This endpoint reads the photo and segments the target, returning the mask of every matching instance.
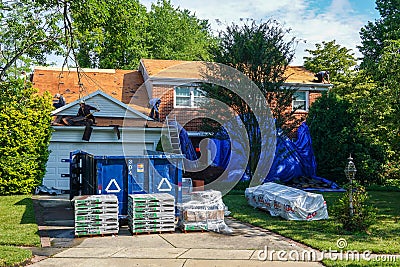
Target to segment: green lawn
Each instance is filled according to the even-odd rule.
[[[371,203],[378,208],[378,220],[370,229],[370,234],[351,234],[346,232],[331,218],[327,220],[315,221],[288,221],[279,217],[272,217],[267,212],[255,209],[248,205],[244,195],[228,195],[224,197],[224,202],[232,213],[231,216],[242,221],[273,231],[282,235],[320,250],[338,249],[336,243],[339,238],[345,238],[348,245],[345,250],[355,250],[362,251],[369,250],[375,253],[389,253],[396,254],[400,252],[400,196],[400,192],[369,192],[371,199]],[[324,193],[324,197],[327,202],[329,211],[333,204],[339,197],[341,193]]]
[[[31,196],[20,195],[18,196],[0,196],[0,266],[10,266],[24,261],[30,258],[32,255],[31,251],[19,248],[21,246],[40,246],[40,238],[37,233],[38,229],[35,219],[35,216]]]

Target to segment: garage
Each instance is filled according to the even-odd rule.
[[[145,150],[155,150],[161,135],[161,126],[153,123],[151,128],[149,125],[150,118],[125,104],[99,91],[82,98],[85,102],[97,107],[100,110],[96,116],[97,125],[93,126],[89,141],[82,140],[85,126],[70,126],[53,123],[53,131],[49,147],[50,154],[46,167],[46,172],[42,184],[46,186],[64,190],[70,190],[69,177],[62,174],[69,174],[69,164],[66,160],[70,158],[70,152],[76,150],[82,150],[97,156],[124,156],[143,155]],[[52,114],[56,119],[68,116],[75,116],[79,106],[79,101],[75,101],[67,105],[56,110]]]

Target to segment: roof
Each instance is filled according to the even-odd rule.
[[[143,83],[143,78],[140,72],[136,70],[93,69],[80,69],[80,85],[76,68],[64,68],[66,69],[50,67],[35,67],[34,71],[33,82],[34,87],[39,89],[39,93],[43,93],[48,90],[53,95],[59,93],[63,95],[67,103],[70,103],[80,98],[96,91],[100,90],[118,100],[124,103],[128,103],[135,92]]]
[[[291,83],[316,83],[312,81],[315,79],[314,78],[314,73],[305,69],[304,67],[300,66],[288,66],[284,74],[287,78],[286,82]]]
[[[141,64],[144,68],[148,75],[148,76],[152,77],[156,76],[158,77],[181,78],[198,79],[202,79],[201,73],[204,73],[204,69],[206,68],[206,63],[199,61],[192,61],[170,60],[142,59],[141,60]],[[314,73],[305,69],[303,66],[288,66],[284,74],[287,78],[286,83],[305,84],[319,85],[323,87],[330,86],[332,85],[323,85],[323,84],[314,82]]]
[[[200,61],[141,59],[139,70],[90,69],[80,69],[80,84],[76,68],[35,67],[34,71],[33,82],[34,87],[38,88],[40,93],[48,91],[53,95],[59,93],[63,95],[67,103],[70,103],[99,90],[121,102],[129,105],[134,109],[148,115],[150,110],[147,107],[151,90],[151,85],[144,84],[144,79],[151,77],[156,78],[188,81],[192,80],[199,81],[204,80],[202,76],[207,72],[206,68],[212,64]],[[286,82],[289,83],[312,88],[327,88],[332,85],[313,82],[314,78],[313,73],[300,66],[289,66],[284,75],[288,77]]]
[[[113,126],[115,125],[127,127],[139,127],[158,128],[163,126],[162,124],[153,120],[136,109],[130,105],[125,104],[118,100],[99,90],[82,98],[86,103],[100,110],[98,113],[94,114],[96,118],[96,126]],[[56,119],[51,123],[54,125],[65,125],[62,119],[67,118],[75,117],[79,108],[80,100],[76,100],[68,104],[53,111],[51,114]]]
[[[146,73],[144,76],[146,76],[146,74],[151,77],[165,78],[192,79],[202,80],[208,66],[207,62],[199,61],[190,61],[168,60],[142,59],[141,60],[141,65],[143,66]]]

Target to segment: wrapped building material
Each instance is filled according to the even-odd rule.
[[[268,211],[273,216],[280,216],[288,220],[305,220],[309,221],[314,220],[328,219],[327,205],[322,195],[313,193],[306,192],[302,190],[270,182],[254,187],[247,188],[245,192],[246,199],[251,206]]]
[[[221,192],[212,190],[205,191],[196,191],[191,193],[191,200],[178,205],[178,209],[180,210],[180,217],[179,226],[184,231],[208,230],[225,233],[231,233],[231,229],[225,224],[224,215],[226,207],[223,202]]]
[[[73,198],[74,203],[75,225],[75,236],[99,235],[110,234],[118,234],[119,229],[118,212],[118,198],[114,195],[84,195],[82,196],[77,196]]]
[[[143,233],[175,231],[175,198],[171,195],[167,193],[157,193],[153,194],[132,194],[128,196],[128,226],[132,233]]]

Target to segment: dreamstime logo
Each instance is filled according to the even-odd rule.
[[[347,243],[346,239],[342,238],[339,238],[336,243],[338,248],[341,249],[342,249],[346,248],[348,244]]]
[[[219,63],[201,62],[187,62],[170,67],[148,78],[135,93],[130,103],[130,107],[139,107],[148,102],[149,96],[163,99],[159,109],[170,118],[176,118],[182,127],[196,121],[208,119],[222,126],[230,141],[230,154],[227,168],[215,181],[206,185],[205,190],[211,189],[219,191],[224,195],[230,191],[244,175],[250,159],[253,172],[250,186],[255,186],[262,183],[272,164],[275,152],[276,140],[275,122],[264,95],[258,87],[246,75],[231,67]],[[132,155],[132,147],[136,146],[136,151],[140,150],[145,151],[158,142],[160,135],[160,130],[150,126],[130,132],[126,130],[122,135],[123,150],[126,156]],[[231,100],[221,101],[219,97],[199,97],[196,87],[200,84],[206,84],[222,88],[230,95],[247,106],[248,113],[235,110],[227,102]],[[182,159],[186,171],[201,171],[208,167],[205,163],[212,162],[217,153],[215,145],[209,138],[205,138],[200,142],[200,147],[208,147],[212,158],[205,159],[203,153],[200,159],[196,160]],[[132,110],[127,110],[124,120],[124,128],[134,125],[137,115],[132,114]],[[260,153],[256,163],[252,146],[255,139],[261,141],[258,146]],[[161,135],[168,136],[170,129],[164,120]],[[187,101],[190,105],[179,106],[177,100],[177,90],[180,90],[179,101]],[[257,127],[246,127],[249,123],[249,118]],[[166,147],[165,138],[161,138],[162,146]],[[138,143],[142,143],[142,149],[137,149]],[[177,161],[170,160],[171,164],[175,165]],[[198,89],[202,90],[201,85]]]
[[[367,250],[360,252],[357,250],[342,250],[348,246],[347,240],[343,238],[339,238],[336,243],[339,250],[335,249],[332,249],[320,251],[312,249],[300,250],[277,250],[271,249],[266,246],[265,245],[264,250],[259,250],[257,256],[260,261],[322,261],[323,259],[327,259],[335,261],[337,260],[354,261],[359,261],[363,260],[367,261],[386,262],[395,262],[400,259],[400,256],[396,255],[384,255],[372,254],[371,251]]]

